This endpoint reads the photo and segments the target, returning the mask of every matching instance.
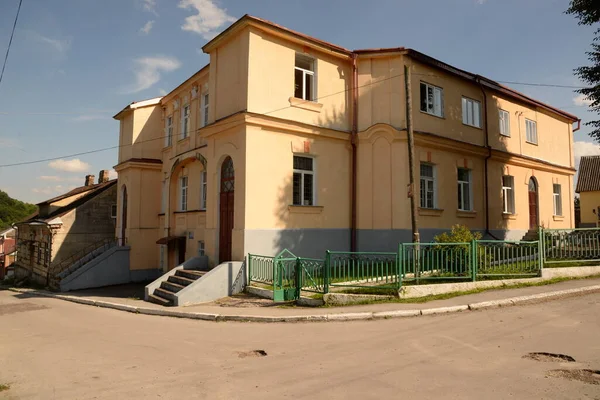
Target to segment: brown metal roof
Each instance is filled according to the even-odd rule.
[[[595,191],[600,191],[600,156],[582,156],[579,167],[579,172],[576,190],[577,193]]]

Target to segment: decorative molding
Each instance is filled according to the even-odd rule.
[[[429,216],[440,217],[443,213],[444,210],[442,209],[433,209],[423,208],[419,208],[418,213],[419,211],[419,215],[424,216]]]
[[[502,214],[502,218],[508,220],[516,220],[518,216],[517,214],[503,213]]]
[[[323,211],[324,207],[322,206],[304,206],[294,205],[290,205],[289,204],[288,209],[291,213],[310,214],[321,214]]]
[[[311,101],[301,99],[293,97],[290,97],[289,100],[290,105],[293,107],[299,108],[311,111],[320,113],[323,106],[323,104]]]
[[[198,88],[197,86],[193,86],[191,90],[191,98],[194,99],[197,97],[198,93]]]
[[[471,211],[457,210],[456,212],[456,216],[459,218],[476,218],[477,216],[477,212],[475,211]]]

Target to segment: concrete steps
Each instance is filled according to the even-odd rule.
[[[189,285],[202,277],[207,272],[203,271],[180,269],[175,272],[175,275],[170,276],[165,280],[161,282],[160,287],[156,288],[153,293],[149,295],[148,300],[153,303],[165,306],[172,306],[175,301],[175,294]]]
[[[539,240],[539,234],[538,230],[529,230],[524,236],[521,240],[524,241],[535,241]]]

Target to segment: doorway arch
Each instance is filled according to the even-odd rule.
[[[539,225],[539,220],[538,191],[538,184],[536,179],[532,176],[529,180],[528,187],[529,218],[529,230],[537,230]]]
[[[220,263],[232,260],[232,233],[234,225],[234,201],[235,179],[235,172],[233,162],[229,155],[224,160],[221,166],[220,181],[220,193],[219,216],[219,261]]]

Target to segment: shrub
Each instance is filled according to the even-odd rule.
[[[463,243],[470,242],[474,240],[479,240],[483,237],[480,232],[471,232],[469,228],[463,225],[458,224],[451,227],[451,232],[445,232],[441,234],[434,237],[434,241],[437,243]]]

